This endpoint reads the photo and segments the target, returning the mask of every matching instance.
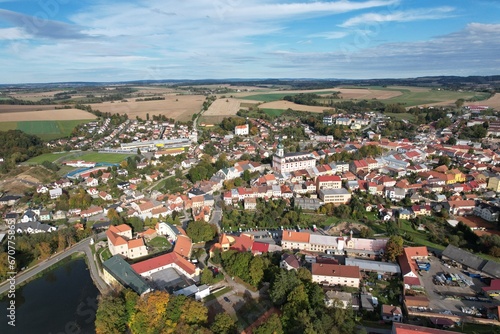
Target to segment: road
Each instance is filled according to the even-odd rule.
[[[221,233],[221,222],[223,214],[222,209],[216,203],[213,211],[212,216],[210,220],[210,224],[212,224],[216,226],[219,234]]]
[[[91,238],[89,237],[72,246],[72,247],[60,253],[55,255],[50,258],[27,270],[19,273],[16,277],[16,286],[37,275],[55,264],[61,260],[75,253],[79,253],[80,252],[85,254],[87,258],[87,263],[89,267],[91,276],[97,288],[98,288],[102,294],[108,291],[108,286],[101,278],[98,273],[98,269],[96,265],[94,257],[90,248],[90,242]],[[3,294],[9,290],[9,285],[7,280],[0,285],[0,295]],[[97,235],[97,239],[104,236],[104,232]]]

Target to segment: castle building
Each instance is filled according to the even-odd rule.
[[[316,160],[312,154],[308,152],[284,153],[284,148],[280,139],[277,149],[276,153],[273,157],[273,169],[277,172],[282,173],[295,171],[315,167],[316,163]]]

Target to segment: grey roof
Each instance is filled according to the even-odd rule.
[[[177,227],[176,226],[169,223],[166,223],[173,232],[177,235],[183,234],[177,229]]]
[[[193,284],[193,285],[183,288],[174,292],[174,295],[183,295],[187,297],[191,296],[198,292],[199,291],[197,286]]]
[[[135,272],[127,262],[119,255],[115,255],[103,263],[103,267],[118,281],[123,285],[130,288],[140,295],[151,290],[145,279]]]
[[[351,258],[345,258],[345,265],[354,266],[359,266],[360,270],[371,271],[381,273],[386,273],[397,274],[401,273],[399,265],[392,263],[383,262],[377,261],[366,260]]]
[[[325,195],[338,195],[349,194],[349,192],[348,190],[344,188],[339,188],[341,189],[321,189],[320,192],[321,192]]]
[[[487,261],[471,253],[461,249],[452,245],[448,245],[444,251],[442,252],[442,256],[444,256],[459,263],[475,270],[479,270],[485,265]]]
[[[491,260],[490,260],[483,266],[482,271],[485,273],[491,276],[498,278],[500,278],[500,263],[495,262]]]
[[[47,224],[41,223],[37,221],[33,221],[33,222],[20,223],[16,224],[16,229],[20,228],[21,230],[26,231],[31,227],[32,229],[37,230],[42,230],[46,232],[53,226]]]
[[[314,234],[310,234],[309,240],[309,244],[322,245],[330,246],[333,248],[337,248],[338,245],[337,241],[337,237]]]

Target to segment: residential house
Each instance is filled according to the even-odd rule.
[[[244,201],[244,209],[247,210],[255,210],[257,205],[257,201],[256,198],[246,198]]]
[[[490,222],[497,222],[499,218],[500,211],[500,207],[494,206],[490,204],[486,203],[480,203],[474,208],[473,212],[475,215],[480,217]]]
[[[356,288],[359,287],[361,277],[359,267],[355,266],[346,266],[330,264],[316,263],[312,263],[312,281],[319,284],[332,286],[336,285],[354,287]]]
[[[296,270],[300,268],[300,264],[296,256],[292,254],[284,253],[281,258],[280,265],[280,267],[286,270]]]
[[[110,226],[106,233],[108,240],[108,247],[112,255],[120,254],[128,258],[135,259],[144,256],[148,254],[147,249],[142,238],[132,239],[132,230],[129,226],[125,224],[114,226]]]
[[[402,309],[398,306],[389,305],[383,304],[381,309],[381,313],[382,319],[386,322],[402,322],[403,318]]]
[[[49,191],[49,195],[51,199],[56,199],[62,196],[62,189],[60,188],[56,188],[54,189],[50,189]]]
[[[177,236],[177,240],[175,242],[173,252],[175,252],[185,258],[188,259],[190,258],[193,246],[191,239],[188,236],[181,234]]]

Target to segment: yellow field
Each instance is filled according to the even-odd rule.
[[[277,101],[260,104],[259,107],[261,109],[281,109],[285,110],[289,108],[298,111],[305,111],[307,112],[322,113],[324,110],[333,109],[331,108],[320,106],[310,106],[297,104],[292,102],[286,101],[280,100],[282,101]]]
[[[131,99],[127,102],[108,102],[96,104],[92,104],[92,109],[112,113],[127,114],[130,119],[135,119],[137,116],[143,119],[146,119],[148,113],[150,116],[162,114],[169,118],[181,121],[187,121],[192,119],[192,115],[200,111],[204,101],[205,97],[201,95],[166,95],[164,100],[135,102],[137,101]]]
[[[1,108],[5,110],[0,110],[0,122],[8,122],[31,121],[66,120],[74,120],[95,119],[96,117],[95,115],[79,109],[57,109],[41,110],[35,111],[38,106],[31,106],[33,111],[14,111],[21,108],[15,108],[12,112],[7,108]],[[7,106],[10,107],[18,107],[16,106]],[[18,106],[21,107],[29,107],[27,106]]]
[[[202,114],[205,116],[227,116],[236,115],[237,111],[240,109],[240,105],[241,101],[236,99],[231,98],[217,99],[212,103],[207,111]]]
[[[474,102],[470,102],[464,103],[467,105],[486,105],[490,107],[495,109],[500,110],[500,94],[498,93],[497,93],[487,100]]]

